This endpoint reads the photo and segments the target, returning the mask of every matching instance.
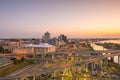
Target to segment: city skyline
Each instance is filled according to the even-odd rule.
[[[31,37],[37,38],[42,37],[43,33],[48,32],[46,31],[50,32],[53,37],[55,37],[59,35],[60,34],[64,34],[70,38],[100,38],[98,37],[105,38],[103,37],[112,38],[119,38],[120,36],[120,31],[119,33],[120,27],[120,1],[116,0],[90,0],[92,1],[87,0],[81,1],[83,0],[75,1],[74,0],[68,1],[55,0],[43,1],[42,0],[38,1],[26,0],[27,1],[17,0],[19,1],[13,0],[12,1],[6,0],[1,0],[0,3],[0,35],[1,33],[0,38],[33,38]]]

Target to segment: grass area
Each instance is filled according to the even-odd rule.
[[[19,69],[28,65],[32,64],[32,62],[30,61],[25,61],[18,64],[15,64],[12,66],[6,69],[2,70],[0,70],[0,77],[3,77]]]

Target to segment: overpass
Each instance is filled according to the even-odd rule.
[[[71,52],[69,52],[48,52],[50,53],[45,53],[35,54],[37,53],[31,54],[9,54],[11,53],[7,54],[0,54],[0,57],[11,57],[25,55],[60,55],[64,54],[62,55],[69,53]],[[89,51],[85,51],[77,50],[79,51],[74,51],[70,53],[75,54],[77,53],[78,54],[82,53],[83,54],[98,53],[120,53],[120,50],[101,50]]]
[[[72,53],[73,55],[77,53],[79,54],[80,53],[86,54],[95,53],[112,53],[110,54],[96,56],[94,57],[89,55],[89,56],[87,57],[92,58],[81,62],[77,61],[79,62],[68,63],[63,65],[59,65],[58,67],[53,67],[55,68],[48,69],[41,71],[39,71],[35,72],[34,70],[38,68],[40,67],[38,66],[43,66],[38,63],[34,63],[36,64],[31,65],[27,68],[21,71],[14,75],[10,75],[6,77],[2,78],[0,78],[1,79],[9,79],[18,78],[32,76],[43,74],[50,73],[54,71],[63,69],[69,67],[73,66],[74,65],[80,65],[81,66],[94,62],[104,59],[108,57],[112,57],[118,55],[120,55],[120,50],[113,50],[115,51],[111,50],[112,51],[109,50],[103,51],[99,50],[101,51],[78,51],[74,53]],[[55,53],[47,53],[47,55],[51,55],[55,55],[64,54],[64,52],[58,52],[60,53],[57,52]],[[45,53],[41,54],[38,55],[46,55]]]

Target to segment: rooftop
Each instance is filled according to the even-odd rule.
[[[38,45],[31,44],[25,45],[24,46],[24,47],[37,48],[44,47],[42,48],[46,47],[50,47],[54,46],[47,43],[41,43]]]

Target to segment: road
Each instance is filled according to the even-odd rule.
[[[30,71],[24,72],[27,74],[23,74],[15,76],[16,77],[26,77],[26,75],[29,76],[31,76],[43,74],[50,73],[54,71],[63,69],[69,67],[70,67],[77,64],[83,66],[90,63],[101,60],[105,58],[110,57],[117,55],[120,55],[120,54],[116,53],[117,54],[110,54],[106,55],[98,56],[94,58],[89,59],[81,62],[78,62],[70,63],[62,65],[59,66],[54,68],[48,69],[38,72],[32,73],[35,71],[32,71],[28,72]],[[30,69],[33,70],[35,69]],[[33,68],[34,68],[34,67],[33,66]]]
[[[93,58],[92,56],[89,56],[89,59],[86,60],[81,62],[77,61],[79,62],[67,63],[69,64],[60,65],[60,66],[49,69],[43,69],[42,71],[38,72],[34,72],[34,69],[41,68],[36,66],[40,64],[34,64],[26,67],[15,72],[10,74],[11,75],[7,75],[9,76],[17,78],[31,76],[43,74],[49,73],[54,71],[62,69],[68,67],[72,66],[77,64],[83,66],[83,65],[91,63],[96,61],[101,60],[105,58],[110,57],[117,55],[120,55],[119,53],[115,53],[116,52],[120,52],[118,51],[110,51],[113,52],[114,54],[103,55],[97,56]],[[101,52],[99,51],[94,51],[97,52]],[[89,51],[90,53],[92,52],[90,51]],[[107,50],[106,52],[108,52]]]

